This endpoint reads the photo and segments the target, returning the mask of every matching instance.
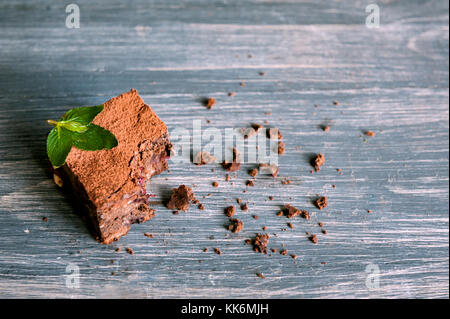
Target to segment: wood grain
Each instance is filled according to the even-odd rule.
[[[448,3],[444,1],[380,1],[381,28],[368,30],[365,25],[365,7],[371,1],[206,1],[134,1],[126,5],[116,1],[77,1],[81,11],[81,29],[66,29],[64,4],[50,4],[46,1],[1,2],[0,8],[0,298],[32,297],[209,298],[448,298],[449,280],[449,122]],[[229,184],[224,181],[225,172],[218,166],[198,167],[189,163],[171,163],[170,171],[152,179],[149,188],[161,201],[180,183],[191,185],[207,209],[203,212],[193,207],[189,212],[175,216],[161,205],[155,205],[157,216],[145,224],[134,226],[128,235],[109,247],[97,244],[80,219],[69,196],[58,190],[46,173],[45,149],[46,119],[58,117],[71,107],[98,104],[134,87],[171,129],[181,128],[192,130],[193,120],[202,120],[203,127],[243,127],[254,121],[280,127],[287,148],[280,160],[280,176],[275,179],[259,176],[254,187],[243,193],[251,164],[246,165]],[[271,235],[270,247],[285,248],[299,256],[296,261],[288,256],[256,254],[242,242],[266,226]],[[246,225],[243,232],[233,235],[223,227],[228,223],[222,210],[240,197],[249,204],[249,212],[236,212]],[[293,220],[294,229],[285,231],[287,219],[274,216],[285,202],[312,211],[312,220]],[[80,268],[80,288],[66,287],[66,267],[72,263]],[[320,173],[310,174],[309,156],[318,152],[324,152],[327,161]],[[380,271],[379,288],[367,288],[367,265],[376,265]],[[330,204],[323,212],[315,209],[311,201],[319,194],[327,194]],[[202,96],[215,96],[218,104],[208,112],[198,101]],[[320,243],[313,245],[304,232],[318,233]],[[325,224],[328,234],[320,235],[319,220]],[[362,135],[365,130],[376,131],[375,138]],[[321,124],[330,124],[330,133],[322,132]],[[280,184],[286,176],[293,182],[289,185]],[[222,256],[212,253],[215,246],[222,250]],[[126,254],[125,247],[132,247],[134,255]],[[144,231],[154,234],[153,240],[144,236]],[[256,272],[264,273],[266,280],[256,277]],[[212,181],[219,181],[218,189],[211,186]]]

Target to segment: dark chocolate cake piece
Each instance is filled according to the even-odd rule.
[[[168,161],[171,146],[167,127],[140,97],[134,89],[110,100],[104,104],[104,109],[92,122],[112,132],[118,140],[118,145],[111,150],[87,151],[72,148],[66,160],[66,164],[58,170],[63,175],[63,179],[69,181],[73,190],[87,208],[92,223],[98,239],[101,243],[110,244],[129,231],[131,224],[144,222],[154,217],[154,210],[148,206],[149,196],[146,192],[146,181],[154,175],[159,174],[168,168]]]

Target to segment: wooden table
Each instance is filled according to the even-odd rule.
[[[1,2],[0,6],[0,298],[39,297],[51,298],[83,297],[158,298],[164,297],[331,298],[449,298],[449,55],[448,1],[379,1],[380,28],[367,28],[365,8],[372,1],[265,1],[251,0],[133,1],[76,1],[80,9],[80,29],[65,28],[65,5],[40,0]],[[249,163],[229,182],[224,181],[225,173],[219,165],[198,167],[190,163],[170,163],[170,171],[153,178],[148,188],[161,200],[165,200],[174,186],[190,184],[207,209],[201,211],[195,207],[176,216],[158,203],[156,217],[147,223],[133,226],[129,234],[110,246],[100,245],[92,238],[69,197],[58,189],[46,172],[45,137],[50,128],[44,120],[56,119],[71,107],[99,104],[134,87],[173,131],[176,127],[192,130],[193,120],[201,120],[203,128],[242,128],[253,122],[281,127],[287,153],[279,159],[280,173],[276,179],[259,175],[254,186],[244,193]],[[269,247],[288,250],[288,256],[256,254],[244,241],[265,227],[271,236]],[[249,212],[236,211],[245,224],[244,231],[232,235],[224,226],[228,221],[222,210],[238,198],[248,203]],[[294,230],[285,226],[289,219],[275,215],[286,202],[311,212],[311,220],[293,219]],[[310,174],[310,156],[322,151],[327,161],[319,173]],[[329,197],[329,206],[321,212],[311,202],[319,193]],[[206,96],[216,97],[217,105],[209,111],[198,100]],[[310,243],[305,232],[318,234],[319,244]],[[323,235],[317,223],[322,221],[329,234]],[[373,138],[363,135],[368,129],[377,133]],[[127,247],[134,249],[134,256],[124,252]],[[154,239],[143,236],[144,231],[154,234]],[[218,255],[212,251],[217,246],[224,254]],[[211,186],[212,181],[219,181],[218,189]],[[320,127],[329,123],[329,133]],[[287,177],[292,184],[281,184]],[[261,272],[267,279],[255,276]],[[298,254],[296,261],[289,254]]]

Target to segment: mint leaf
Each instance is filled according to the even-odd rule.
[[[76,122],[80,124],[87,125],[92,122],[93,119],[103,110],[104,106],[103,105],[100,105],[96,106],[80,107],[72,109],[65,113],[62,118],[62,121],[67,122]]]
[[[51,163],[56,168],[64,165],[67,156],[73,146],[83,150],[90,151],[110,149],[118,145],[117,140],[113,134],[107,130],[90,122],[103,110],[103,105],[97,106],[75,108],[66,112],[60,121],[47,120],[48,124],[56,126],[50,132],[47,139],[47,153]]]
[[[69,131],[59,126],[55,126],[50,132],[47,139],[47,153],[51,163],[55,168],[62,166],[65,162],[65,160],[71,149],[72,143]]]
[[[90,151],[95,150],[110,149],[118,145],[117,140],[113,134],[107,130],[97,125],[90,123],[86,131],[82,133],[72,132],[72,142],[74,146],[80,149]]]

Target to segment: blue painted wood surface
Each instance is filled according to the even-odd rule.
[[[0,297],[87,297],[153,298],[168,297],[374,298],[448,298],[449,278],[449,124],[448,1],[379,1],[381,28],[367,29],[365,8],[372,1],[278,1],[238,0],[146,1],[80,1],[80,29],[65,28],[65,4],[37,1],[1,1],[0,11]],[[229,183],[224,180],[225,172],[217,165],[203,167],[172,162],[170,171],[154,178],[148,188],[162,201],[172,188],[182,183],[193,186],[198,198],[205,204],[205,212],[195,208],[176,216],[158,203],[156,217],[143,225],[135,225],[127,236],[110,246],[99,245],[90,235],[67,195],[60,191],[46,173],[45,136],[50,129],[44,120],[57,117],[73,106],[99,104],[134,87],[172,130],[181,127],[191,130],[193,120],[202,120],[203,127],[244,127],[255,121],[281,127],[287,152],[280,159],[280,176],[275,179],[259,176],[254,187],[244,194],[248,164]],[[298,255],[296,261],[288,256],[258,254],[242,242],[265,226],[272,237],[268,246]],[[249,212],[238,211],[236,216],[244,221],[245,229],[236,235],[224,229],[227,222],[222,210],[240,197],[249,204]],[[311,211],[311,220],[293,220],[294,229],[283,230],[289,220],[274,216],[285,202]],[[318,152],[324,152],[327,162],[318,174],[310,174],[309,156]],[[315,209],[311,201],[318,194],[327,194],[330,204],[323,212]],[[208,112],[198,100],[206,95],[216,97],[217,105]],[[73,265],[79,269],[79,288],[69,280]],[[319,244],[313,245],[304,232],[318,233]],[[377,132],[371,139],[360,135],[368,129]],[[321,234],[317,222],[323,222],[329,234]],[[329,124],[331,129],[326,134],[319,126]],[[290,178],[291,185],[281,185],[283,178]],[[379,286],[372,280],[379,269]],[[212,251],[216,246],[224,253],[219,256]],[[134,256],[124,252],[127,247],[134,249]],[[143,236],[144,231],[154,234],[154,239]],[[257,271],[267,276],[265,280],[256,277]],[[219,181],[218,189],[211,186],[212,181]]]

